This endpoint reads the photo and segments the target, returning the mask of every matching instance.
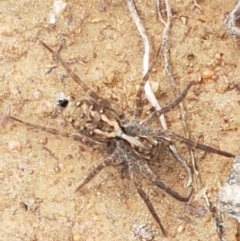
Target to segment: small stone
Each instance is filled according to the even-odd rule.
[[[20,152],[22,148],[20,142],[12,140],[8,142],[8,147],[9,151],[11,151]]]
[[[46,145],[48,142],[48,138],[46,137],[43,138],[38,141],[38,144]]]
[[[185,25],[187,24],[187,17],[183,16],[180,18],[182,23]]]
[[[200,71],[200,75],[202,79],[211,79],[215,74],[213,70],[212,72],[212,70],[208,68],[205,68]]]
[[[81,240],[81,236],[79,234],[75,234],[73,237],[73,240],[76,241],[80,241]]]
[[[181,224],[177,229],[178,233],[182,233],[184,231],[185,227],[185,225]]]

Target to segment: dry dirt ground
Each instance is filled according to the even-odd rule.
[[[16,241],[23,240],[73,240],[78,241],[106,240],[110,241],[163,240],[204,240],[215,241],[220,240],[215,221],[204,200],[197,196],[203,187],[208,189],[207,195],[213,206],[217,207],[218,192],[226,180],[233,160],[221,156],[195,151],[199,176],[194,178],[194,191],[190,204],[181,203],[145,181],[143,185],[157,211],[168,234],[167,238],[163,237],[155,221],[138,195],[128,176],[124,177],[121,168],[108,168],[102,172],[80,193],[74,193],[75,184],[106,156],[106,152],[83,145],[75,141],[58,137],[38,130],[31,130],[18,123],[9,120],[5,127],[1,127],[0,148],[0,240]],[[54,1],[4,0],[0,2],[0,82],[1,116],[10,105],[11,114],[27,121],[71,132],[71,128],[65,125],[61,115],[53,117],[57,95],[61,92],[68,96],[83,97],[85,93],[65,73],[59,63],[51,72],[47,73],[54,64],[52,56],[39,42],[40,39],[56,50],[63,39],[67,40],[62,55],[69,65],[90,87],[101,95],[117,103],[124,111],[127,117],[131,118],[135,99],[135,94],[142,77],[142,66],[143,46],[142,41],[131,18],[125,1],[115,0],[68,1],[65,10],[57,17],[55,26],[49,23],[49,17]],[[240,154],[240,99],[239,92],[240,88],[239,45],[225,31],[223,22],[226,12],[232,10],[236,2],[220,0],[214,1],[199,1],[202,10],[194,6],[192,0],[176,0],[171,2],[173,16],[169,43],[171,62],[178,88],[182,91],[189,81],[198,78],[205,67],[215,72],[214,79],[205,79],[198,85],[193,87],[184,101],[187,117],[188,130],[192,139],[236,154]],[[163,26],[158,20],[154,1],[143,1],[137,0],[136,5],[151,42],[153,57],[160,43]],[[186,175],[184,169],[167,155],[155,168],[163,180],[173,188],[185,194]],[[172,85],[163,71],[164,64],[161,57],[151,77],[151,83],[158,87],[156,94],[161,104],[165,105],[175,98]],[[167,115],[167,122],[170,129],[177,133],[185,135],[179,107]],[[224,240],[236,240],[236,223],[225,215],[220,215],[224,229]],[[181,144],[178,148],[179,153],[189,160],[189,151]],[[157,120],[155,125],[161,127]]]

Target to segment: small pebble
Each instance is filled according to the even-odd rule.
[[[20,142],[12,140],[8,142],[8,147],[9,151],[11,151],[20,152],[22,147],[21,146]]]
[[[38,144],[46,145],[48,142],[48,138],[46,137],[43,138],[38,141]]]
[[[81,240],[81,236],[79,234],[75,234],[73,237],[73,240],[76,241],[80,241]]]
[[[152,241],[154,238],[154,232],[149,227],[142,224],[143,225],[139,224],[135,224],[132,226],[132,230],[135,235],[141,240],[148,241]]]
[[[205,68],[200,71],[200,75],[202,79],[211,79],[215,74],[213,70],[212,72],[212,70],[208,68]]]
[[[185,227],[185,225],[181,224],[177,229],[178,233],[182,233],[184,231]]]
[[[60,162],[56,162],[54,165],[53,169],[56,173],[60,173],[61,169],[59,163]]]
[[[224,53],[216,53],[214,57],[216,58],[214,59],[221,60],[222,60],[223,54]]]

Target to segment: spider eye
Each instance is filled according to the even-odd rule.
[[[67,107],[67,106],[69,102],[69,100],[65,99],[61,99],[63,100],[58,100],[58,105],[64,108]]]

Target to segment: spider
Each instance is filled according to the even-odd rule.
[[[63,114],[74,130],[74,133],[64,133],[52,128],[49,128],[23,121],[15,117],[8,114],[6,118],[10,119],[40,130],[57,135],[74,139],[90,146],[103,147],[108,150],[109,156],[94,168],[81,182],[76,185],[76,191],[78,191],[89,182],[102,170],[108,166],[113,166],[122,165],[126,166],[130,177],[139,195],[145,203],[148,209],[159,226],[164,236],[168,234],[163,226],[159,217],[148,196],[139,184],[137,177],[140,174],[150,181],[154,185],[163,190],[176,199],[182,202],[189,202],[193,189],[190,185],[187,196],[182,196],[164,183],[150,168],[149,162],[158,158],[163,143],[168,146],[177,141],[181,142],[193,149],[199,149],[204,151],[218,154],[227,157],[236,157],[233,154],[200,144],[169,131],[155,130],[150,129],[146,124],[139,122],[126,120],[122,111],[113,103],[94,92],[70,69],[60,56],[60,49],[56,52],[52,50],[49,46],[42,42],[41,43],[44,47],[51,52],[54,56],[61,64],[71,78],[78,84],[79,84],[86,93],[86,98],[77,101],[64,99],[58,101],[58,105],[63,109]],[[135,111],[135,119],[140,119],[142,112],[142,98],[144,87],[152,67],[150,67],[148,72],[144,77],[137,92]],[[168,112],[182,101],[186,97],[188,90],[197,82],[191,81],[181,95],[168,105],[159,111],[154,112],[150,117],[157,115],[159,116]]]

